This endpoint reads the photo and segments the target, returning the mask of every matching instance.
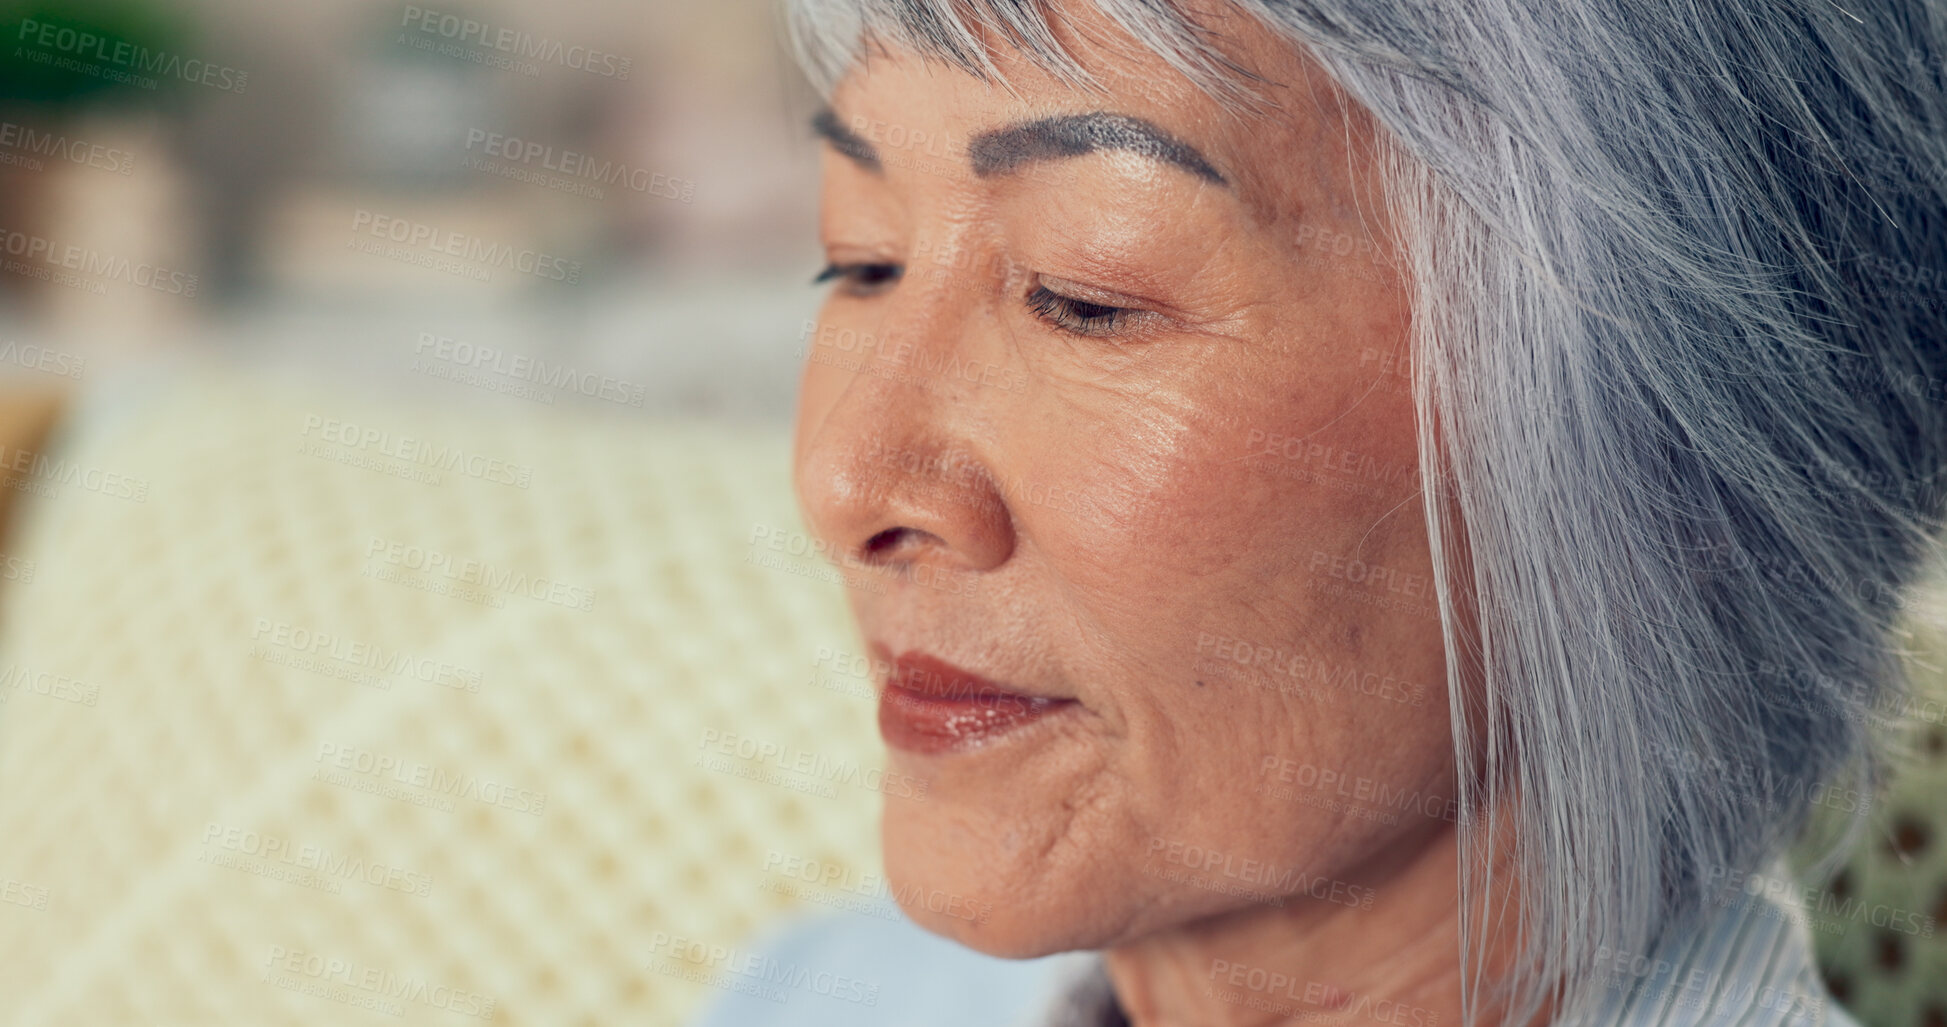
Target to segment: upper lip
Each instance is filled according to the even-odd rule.
[[[1010,698],[1034,700],[1061,701],[1067,697],[1039,694],[1033,690],[1010,684],[1000,683],[921,650],[907,650],[894,656],[889,646],[875,641],[869,646],[884,687],[894,687],[931,699],[989,700]]]

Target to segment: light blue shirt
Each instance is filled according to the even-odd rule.
[[[1091,1027],[1107,1021],[1109,994],[1099,955],[1085,951],[1030,960],[1004,960],[983,955],[921,930],[887,902],[866,912],[803,916],[774,930],[716,978],[722,994],[694,1027]],[[1647,957],[1614,956],[1603,961],[1603,1002],[1581,1027],[1855,1027],[1857,1023],[1827,994],[1817,970],[1801,911],[1770,898],[1741,896],[1733,903],[1713,910],[1701,930],[1671,941]]]
[[[1101,963],[1093,952],[1068,953],[1032,960],[1007,960],[987,956],[924,931],[904,916],[891,901],[878,900],[867,911],[802,916],[779,925],[752,946],[753,955],[720,972],[715,983],[722,994],[695,1027],[1039,1027],[1071,987]]]

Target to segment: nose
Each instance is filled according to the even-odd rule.
[[[884,367],[899,374],[873,374],[873,368],[849,372],[820,367],[806,377],[804,404],[814,403],[813,392],[825,392],[828,407],[800,421],[794,475],[798,497],[809,527],[839,560],[892,570],[921,565],[967,572],[988,572],[1007,562],[1016,545],[1013,522],[991,462],[966,426],[975,423],[972,391],[947,387],[945,375],[929,375],[915,359]],[[816,388],[814,377],[827,376]]]

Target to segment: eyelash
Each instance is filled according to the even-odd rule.
[[[1124,323],[1135,312],[1130,309],[1089,302],[1055,293],[1043,285],[1035,288],[1028,298],[1028,307],[1040,318],[1074,334],[1095,337],[1114,335],[1123,329]]]
[[[1091,337],[1109,336],[1119,333],[1136,310],[1090,302],[1055,293],[1044,285],[1038,285],[1027,297],[1026,306],[1041,320],[1069,333]],[[904,266],[887,263],[857,262],[828,264],[813,280],[814,285],[836,280],[847,295],[861,297],[876,295],[889,289],[903,277]]]
[[[841,282],[840,288],[850,296],[869,296],[888,289],[903,276],[903,267],[897,264],[865,262],[845,263],[829,263],[812,281],[813,286],[836,280]]]

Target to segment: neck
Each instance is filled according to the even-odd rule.
[[[1120,1002],[1135,1027],[1268,1027],[1295,1023],[1435,1027],[1462,1022],[1458,832],[1453,824],[1443,822],[1386,866],[1374,868],[1356,883],[1371,889],[1372,904],[1355,908],[1300,895],[1280,906],[1256,905],[1194,922],[1105,951],[1104,962]],[[1490,967],[1498,963],[1509,937],[1490,954]]]

